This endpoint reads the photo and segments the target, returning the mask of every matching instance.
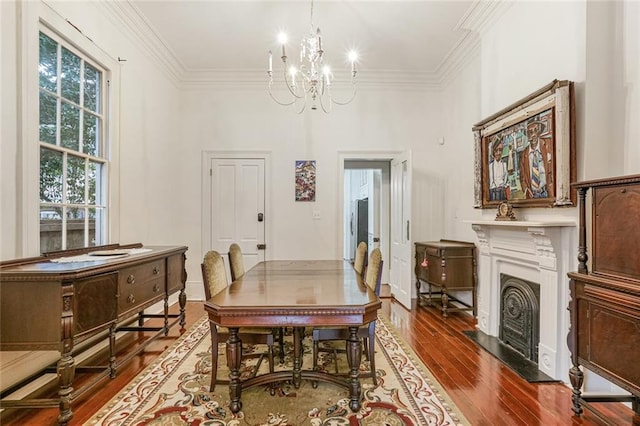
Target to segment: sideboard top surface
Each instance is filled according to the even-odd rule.
[[[439,241],[415,242],[416,245],[422,245],[440,248],[465,247],[466,248],[470,247],[474,247],[473,243],[459,241],[449,240],[441,240]]]
[[[47,277],[51,279],[58,276],[81,277],[86,274],[94,274],[100,270],[99,272],[106,272],[118,269],[124,266],[128,266],[158,258],[167,256],[173,253],[177,254],[187,251],[187,246],[143,246],[142,248],[152,250],[139,253],[133,253],[122,256],[109,258],[96,256],[96,260],[89,261],[67,262],[55,262],[50,258],[44,256],[32,259],[28,262],[0,266],[0,275],[3,281],[11,281],[24,279],[26,277],[36,274],[41,277]]]

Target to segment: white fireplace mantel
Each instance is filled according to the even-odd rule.
[[[565,340],[569,329],[569,318],[567,309],[569,297],[568,273],[577,267],[576,223],[571,221],[509,221],[471,220],[465,222],[470,223],[477,236],[478,256],[477,268],[478,284],[478,329],[491,336],[499,336],[500,306],[500,275],[505,274],[540,284],[540,339],[538,347],[538,364],[541,371],[555,379],[567,381],[570,356]]]

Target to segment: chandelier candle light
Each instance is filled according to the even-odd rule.
[[[356,67],[357,53],[353,51],[349,52],[348,57],[351,64],[351,95],[346,101],[338,101],[332,96],[331,89],[334,78],[333,74],[329,66],[324,64],[324,52],[322,44],[322,36],[319,27],[314,30],[313,19],[313,0],[311,6],[310,33],[302,38],[300,46],[300,62],[296,65],[288,64],[286,52],[287,36],[283,32],[279,34],[278,40],[281,45],[283,68],[283,80],[291,97],[286,101],[280,101],[273,95],[272,88],[274,83],[273,74],[273,55],[270,49],[268,58],[269,94],[276,103],[286,106],[292,105],[297,113],[301,113],[306,109],[307,103],[311,102],[311,109],[316,111],[318,103],[325,113],[330,113],[333,104],[344,105],[349,103],[355,98],[356,90]]]

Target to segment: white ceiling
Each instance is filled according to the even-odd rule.
[[[301,37],[309,32],[311,3],[307,0],[278,1],[274,0],[227,1],[209,0],[191,1],[166,0],[162,1],[130,0],[131,4],[136,8],[186,72],[249,70],[268,69],[268,50],[274,50],[274,68],[278,65],[280,53],[277,37],[279,31],[285,28],[289,36],[288,57],[295,58]],[[360,76],[370,70],[406,73],[435,73],[462,42],[466,31],[459,28],[458,23],[467,16],[477,1],[447,0],[411,1],[398,0],[378,1],[338,0],[314,0],[314,25],[322,30],[325,59],[335,69],[348,66],[346,56],[348,50],[355,48],[359,54],[358,68]]]

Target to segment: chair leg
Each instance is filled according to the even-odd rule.
[[[212,352],[211,361],[211,380],[209,392],[214,392],[217,380],[218,360],[218,338],[217,327],[213,324],[211,324],[211,354]]]
[[[375,363],[375,337],[371,334],[368,338],[368,355],[367,355],[370,366],[372,376],[372,380],[375,387],[378,387],[377,379]]]
[[[312,335],[313,347],[312,351],[313,355],[312,360],[312,370],[317,372],[318,368],[318,364],[319,342],[319,336],[317,335],[318,331],[317,330],[313,330]],[[317,388],[318,383],[315,379],[311,382],[312,384],[312,388]]]
[[[284,328],[280,327],[278,331],[279,354],[279,359],[281,364],[284,363],[284,358],[285,354],[284,349]]]

